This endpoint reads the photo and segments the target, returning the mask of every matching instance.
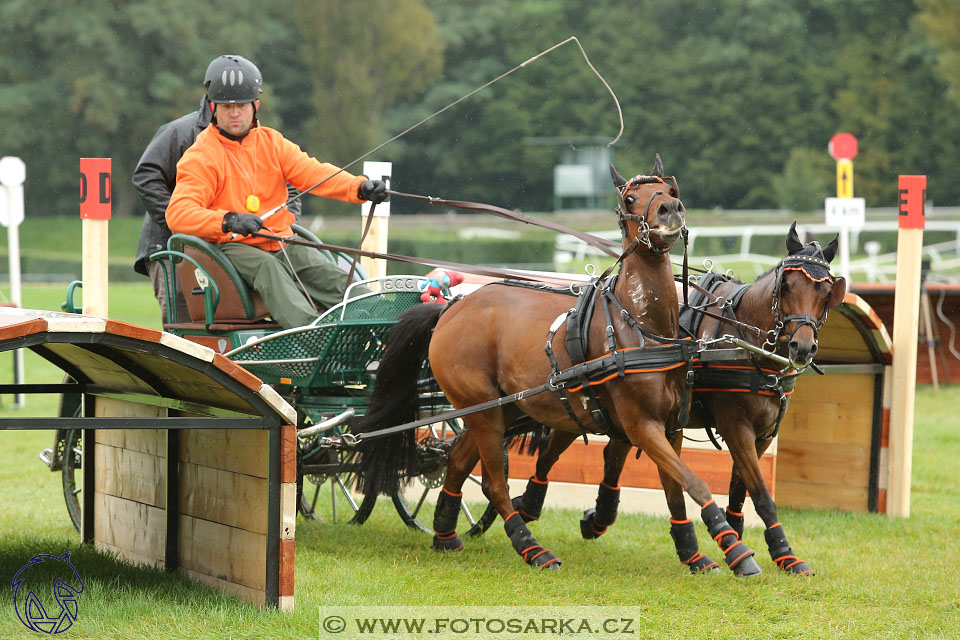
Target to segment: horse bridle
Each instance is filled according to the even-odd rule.
[[[813,244],[817,251],[817,255],[813,256],[794,255],[785,257],[777,266],[773,300],[771,307],[774,314],[774,328],[768,331],[763,347],[771,346],[771,350],[775,350],[783,335],[786,325],[792,322],[797,324],[786,338],[788,343],[801,327],[807,325],[813,330],[815,344],[818,340],[820,329],[827,320],[829,313],[829,306],[824,304],[824,312],[819,318],[808,314],[790,314],[781,319],[780,312],[784,271],[789,270],[802,270],[803,265],[814,265],[826,269],[831,284],[835,282],[835,278],[829,273],[830,264],[823,256],[823,252],[819,244],[815,240]],[[810,277],[804,272],[805,277]]]
[[[651,229],[648,223],[649,208],[656,197],[663,194],[662,190],[655,191],[649,198],[642,215],[637,215],[628,212],[624,199],[624,195],[628,189],[645,184],[668,184],[663,178],[656,176],[647,176],[639,175],[617,188],[617,195],[618,203],[615,211],[618,215],[618,223],[623,236],[629,239],[629,235],[626,226],[627,221],[639,222],[639,233],[631,246],[631,251],[643,243],[652,254],[663,254],[669,251],[670,246],[658,247],[651,242],[650,235]],[[679,194],[678,186],[674,176],[670,176],[665,179],[669,180],[675,193]]]

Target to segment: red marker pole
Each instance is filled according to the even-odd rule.
[[[109,223],[112,213],[112,162],[110,158],[80,158],[81,179],[80,186],[80,211],[82,222],[82,247],[83,313],[108,318],[108,241]]]
[[[886,510],[888,516],[909,517],[910,509],[912,466],[912,450],[920,302],[921,296],[921,264],[923,231],[925,224],[924,204],[926,193],[926,176],[900,175],[899,180],[899,220],[893,337],[892,386],[890,417],[888,495]]]

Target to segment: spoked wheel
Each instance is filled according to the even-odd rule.
[[[450,449],[462,430],[461,424],[457,419],[431,425],[417,443],[417,452],[421,471],[408,491],[392,497],[393,503],[401,519],[408,527],[428,533],[434,534],[426,518],[433,512],[423,513],[423,507],[428,503],[432,505],[435,501],[435,497],[428,497],[443,485],[446,475],[447,458]],[[466,502],[461,502],[461,512],[469,525],[466,534],[474,536],[482,534],[489,528],[498,516],[496,509],[488,501],[482,513],[475,515]],[[481,477],[471,473],[466,481],[480,487]],[[505,467],[507,462],[505,450]]]
[[[63,492],[68,513],[76,530],[80,532],[81,522],[81,516],[80,495],[82,487],[82,429],[71,429],[66,431],[63,440],[63,454],[61,472]]]
[[[356,454],[352,452],[320,448],[317,443],[318,439],[314,437],[306,440],[298,440],[298,487],[299,511],[308,519],[319,519],[317,512],[318,507],[329,512],[329,521],[333,523],[344,522],[351,524],[363,524],[369,517],[376,503],[377,495],[364,496],[358,503],[350,490],[355,464],[354,459]],[[323,491],[329,492],[329,498],[320,505]]]
[[[79,531],[81,527],[81,511],[80,494],[82,487],[82,430],[76,429],[70,429],[62,431],[62,437],[58,437],[56,449],[52,454],[59,460],[64,498],[68,512],[74,527]],[[81,416],[82,400],[82,395],[70,393],[60,396],[59,416],[77,418]],[[73,382],[68,375],[63,382]]]

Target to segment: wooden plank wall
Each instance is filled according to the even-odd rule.
[[[166,436],[163,430],[96,430],[95,435],[95,475],[94,538],[96,548],[115,553],[122,559],[135,564],[145,564],[158,567],[164,564],[166,536],[165,512],[166,490]],[[99,398],[95,405],[95,416],[158,417],[166,415],[165,409],[104,398]]]
[[[806,508],[832,508],[860,512],[868,510],[875,375],[867,373],[821,376],[805,375],[799,380],[779,435],[776,501],[781,505]]]
[[[240,598],[264,606],[267,602],[267,592],[269,433],[265,430],[191,430],[179,431],[179,494],[178,569],[184,574]],[[98,549],[116,553],[121,559],[137,564],[164,566],[166,535],[166,430],[97,430],[96,439],[95,543]],[[296,496],[296,427],[283,426],[283,446],[286,462],[281,465],[281,517],[278,526],[280,541],[279,609],[292,609]],[[162,416],[166,410],[135,403],[97,398],[96,416]]]
[[[269,435],[265,430],[218,430],[184,430],[180,438],[180,541],[178,559],[180,569],[190,576],[260,605],[265,605],[267,529],[267,502]]]

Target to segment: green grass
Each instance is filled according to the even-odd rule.
[[[5,509],[0,518],[0,575],[11,577],[32,554],[71,552],[88,589],[81,600],[81,616],[68,637],[231,638],[317,637],[317,606],[382,605],[482,605],[486,606],[587,605],[628,606],[641,625],[638,637],[783,638],[954,638],[960,617],[955,536],[960,524],[960,485],[953,470],[960,451],[953,414],[960,398],[956,389],[935,393],[928,387],[920,389],[914,454],[913,509],[909,520],[829,511],[780,509],[794,548],[817,570],[817,577],[801,579],[779,573],[765,553],[760,529],[748,529],[745,537],[757,550],[763,574],[755,579],[737,580],[727,571],[715,576],[689,576],[675,558],[665,519],[623,514],[605,537],[593,542],[579,539],[577,510],[548,510],[532,528],[537,536],[564,559],[564,568],[558,573],[541,573],[523,566],[497,524],[483,538],[466,540],[466,552],[443,556],[429,550],[429,537],[405,529],[387,501],[381,501],[365,526],[298,521],[295,612],[286,614],[260,610],[159,570],[135,569],[79,545],[62,503],[58,476],[47,471],[35,456],[53,437],[47,432],[7,432],[2,435],[4,465],[0,469],[0,491]],[[33,637],[14,617],[10,591],[0,601],[0,637]],[[699,526],[701,549],[713,549],[713,544]]]
[[[263,611],[172,574],[129,566],[80,544],[63,505],[59,474],[49,473],[36,456],[53,442],[52,432],[9,431],[0,433],[0,576],[9,580],[34,553],[58,555],[69,550],[86,585],[77,622],[63,638],[316,638],[319,606],[378,605],[576,606],[593,605],[629,607],[638,624],[636,637],[789,638],[952,638],[960,621],[960,579],[954,563],[957,553],[956,533],[960,530],[960,479],[955,470],[960,451],[956,414],[960,393],[956,387],[935,391],[921,386],[917,399],[913,470],[912,515],[908,520],[822,510],[781,509],[781,518],[795,550],[817,571],[817,577],[801,579],[778,572],[766,553],[761,529],[748,529],[744,538],[755,548],[764,574],[751,580],[737,580],[727,570],[715,576],[690,576],[676,560],[665,519],[626,514],[598,541],[582,541],[578,528],[579,510],[547,510],[533,532],[565,561],[561,572],[541,573],[523,566],[497,523],[483,538],[467,540],[464,553],[443,556],[430,551],[428,536],[406,530],[388,502],[381,500],[367,524],[357,527],[323,521],[297,521],[296,612]],[[112,317],[156,327],[157,307],[145,278],[143,284],[112,287],[110,301]],[[15,617],[11,590],[0,595],[0,638],[34,638]],[[25,306],[58,309],[64,287],[28,287],[24,292]],[[0,415],[54,415],[55,399],[29,396],[26,410],[13,410],[6,396]],[[58,370],[40,360],[27,360],[28,382],[58,380]],[[698,524],[701,548],[717,558],[715,545]],[[10,382],[10,357],[0,355],[0,382]]]

